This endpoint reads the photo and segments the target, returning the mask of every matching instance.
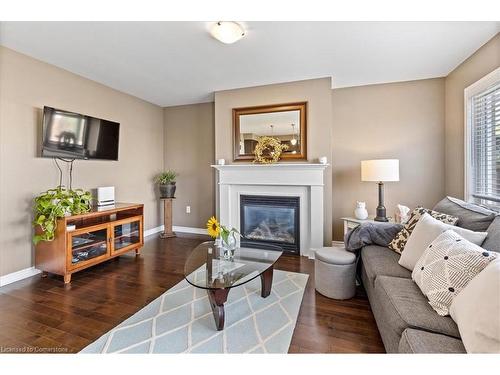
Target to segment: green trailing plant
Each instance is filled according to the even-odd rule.
[[[82,189],[77,189],[71,190],[61,186],[49,190],[37,196],[34,200],[35,204],[34,206],[35,216],[33,226],[40,226],[41,230],[41,234],[35,234],[33,238],[34,244],[44,241],[51,241],[54,239],[57,226],[57,220],[67,215],[84,213],[90,211],[92,198],[91,193]]]
[[[155,177],[155,182],[159,184],[164,185],[170,183],[175,182],[175,180],[178,175],[175,171],[171,170],[167,170],[167,171],[161,173]]]

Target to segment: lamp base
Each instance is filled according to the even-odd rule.
[[[384,205],[384,186],[382,182],[379,182],[378,186],[379,188],[379,201],[378,205],[376,209],[376,217],[373,219],[378,222],[387,222],[389,221],[387,217],[386,216],[386,209]]]

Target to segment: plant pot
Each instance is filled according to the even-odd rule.
[[[172,182],[170,183],[165,184],[161,184],[159,185],[160,193],[160,197],[163,198],[174,198],[175,193],[176,189],[176,182]]]

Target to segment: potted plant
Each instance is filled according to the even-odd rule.
[[[35,245],[41,241],[52,241],[54,238],[58,219],[71,214],[78,214],[90,211],[92,196],[90,192],[79,189],[73,190],[60,186],[56,188],[47,190],[36,197],[34,206],[35,216],[33,226],[40,226],[41,230],[41,234],[34,234],[33,241]]]
[[[160,194],[161,198],[174,198],[175,193],[176,189],[176,182],[175,180],[177,176],[176,172],[172,170],[168,170],[163,172],[156,176],[155,181],[159,184]]]

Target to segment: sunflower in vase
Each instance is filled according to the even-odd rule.
[[[210,236],[216,240],[216,245],[220,240],[220,244],[224,251],[224,258],[229,259],[234,256],[234,252],[236,248],[237,243],[235,235],[242,236],[237,229],[233,228],[229,229],[225,226],[220,224],[216,218],[217,217],[212,216],[207,222],[207,231]]]

